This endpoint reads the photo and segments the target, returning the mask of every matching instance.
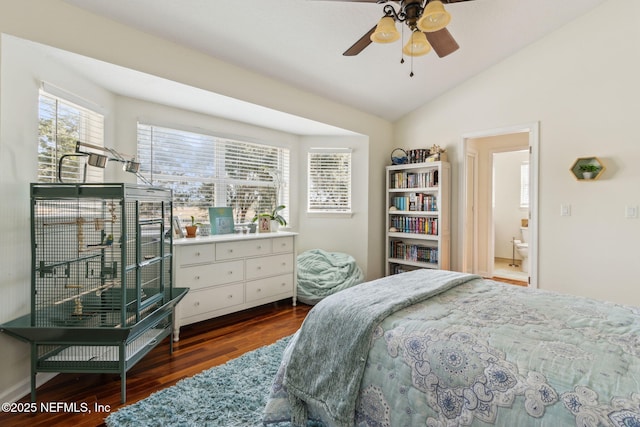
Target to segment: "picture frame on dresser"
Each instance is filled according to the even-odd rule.
[[[258,218],[258,232],[261,233],[267,233],[271,231],[271,221],[269,217],[265,216],[262,216]]]
[[[172,224],[174,231],[174,233],[175,237],[180,238],[184,238],[185,236],[184,231],[183,231],[179,217],[175,216],[173,218]]]
[[[231,207],[209,207],[210,229],[210,233],[214,235],[229,234],[233,233],[235,228],[232,209]]]

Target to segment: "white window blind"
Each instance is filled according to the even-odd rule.
[[[214,206],[232,207],[236,224],[250,222],[256,213],[269,212],[281,203],[288,207],[281,214],[289,220],[289,149],[217,137],[209,135],[138,123],[138,156],[141,163],[140,172],[151,183],[168,187],[173,190],[175,214],[185,221],[194,216],[195,220],[204,223],[208,222],[208,208]]]
[[[58,182],[58,167],[61,156],[74,153],[77,140],[99,146],[104,146],[104,116],[98,113],[51,94],[41,91],[39,97],[39,133],[38,156],[38,182]],[[86,158],[81,156],[71,156],[64,159],[61,175],[64,182],[82,182],[85,168],[86,167],[86,182],[102,182],[104,178],[104,173],[103,169],[85,166]]]
[[[308,213],[344,213],[351,212],[351,149],[312,149],[308,154]]]
[[[520,208],[529,208],[529,162],[521,162],[520,175]]]

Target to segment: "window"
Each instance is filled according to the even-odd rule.
[[[351,213],[351,149],[312,149],[308,154],[308,213]]]
[[[520,173],[520,208],[529,208],[529,162],[521,162]]]
[[[217,137],[209,135],[143,124],[138,124],[138,156],[141,164],[140,173],[151,183],[173,189],[174,214],[185,220],[193,216],[198,222],[208,222],[208,208],[214,206],[233,207],[235,224],[250,222],[256,213],[271,211],[280,203],[288,207],[281,213],[288,221],[289,179],[289,149]]]
[[[38,156],[38,182],[58,182],[58,167],[61,156],[74,153],[77,140],[99,146],[104,146],[104,117],[100,114],[48,93],[41,90],[39,98],[39,133]],[[102,169],[85,166],[86,158],[81,156],[72,156],[65,159],[64,166],[60,172],[64,182],[82,182],[86,167],[86,182],[103,182],[104,173]]]

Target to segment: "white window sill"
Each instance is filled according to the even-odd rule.
[[[348,212],[307,212],[306,214],[308,218],[350,218],[354,215],[352,211]]]

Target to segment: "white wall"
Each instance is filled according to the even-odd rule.
[[[73,7],[59,0],[24,0],[0,3],[0,33],[44,44],[264,106],[362,134],[367,141],[366,147],[370,154],[363,155],[364,162],[358,161],[359,172],[368,187],[366,200],[358,202],[359,215],[347,220],[353,227],[335,227],[332,219],[317,227],[323,230],[322,240],[335,231],[333,242],[359,242],[358,253],[368,278],[379,277],[383,272],[382,254],[384,245],[383,206],[384,183],[381,172],[386,164],[391,145],[392,126],[389,122],[231,65],[172,43],[126,27]],[[0,323],[29,312],[30,266],[29,205],[28,184],[36,179],[37,113],[37,94],[40,80],[50,81],[88,99],[95,99],[108,112],[115,111],[115,104],[121,107],[123,126],[114,127],[114,117],[107,115],[106,142],[126,152],[133,140],[131,130],[135,104],[133,100],[117,99],[78,76],[59,73],[46,57],[34,58],[10,47],[4,36],[0,42],[0,185],[0,225],[3,237],[0,242]],[[19,397],[28,391],[29,358],[27,346],[4,334],[0,334],[0,399],[6,401]],[[295,144],[295,136],[277,134],[268,130],[252,128],[247,132],[287,140],[287,144]],[[149,105],[146,114],[162,118],[165,113]],[[318,247],[309,233],[300,239],[308,247]],[[237,124],[217,122],[230,131],[237,130]]]
[[[406,145],[426,134],[435,142],[451,150],[454,163],[454,189],[459,188],[461,134],[540,121],[539,212],[539,288],[547,289],[640,306],[640,288],[636,285],[638,272],[636,242],[640,240],[640,219],[625,219],[625,205],[640,206],[640,194],[637,189],[640,176],[640,145],[637,140],[638,102],[640,98],[640,56],[636,55],[640,40],[640,3],[636,0],[611,0],[583,16],[403,118],[395,126],[397,143]],[[595,156],[602,159],[608,169],[596,182],[579,182],[568,172],[576,157]],[[460,268],[462,233],[454,228],[453,244],[454,268]],[[460,193],[453,192],[453,224],[458,223]],[[570,204],[572,216],[560,217],[560,204]]]

